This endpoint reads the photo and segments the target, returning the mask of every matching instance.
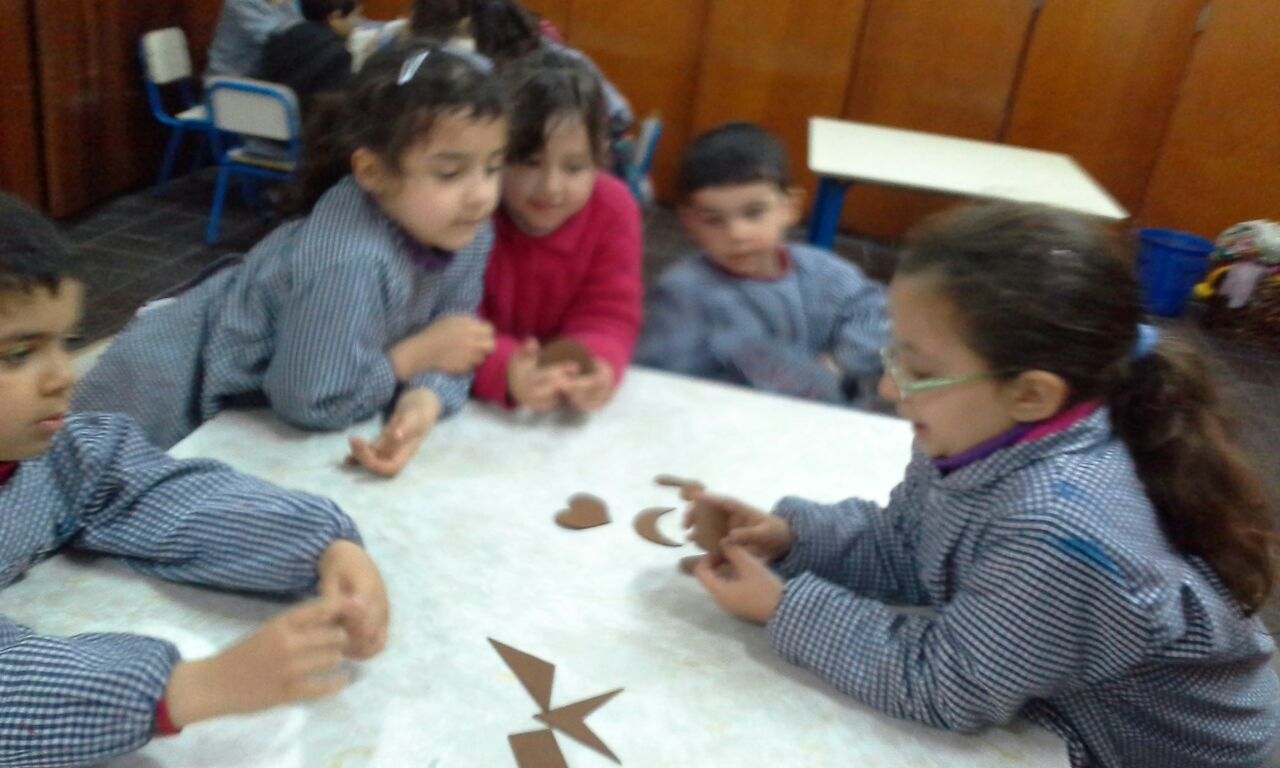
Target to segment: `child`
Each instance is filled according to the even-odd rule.
[[[297,0],[224,0],[209,51],[205,77],[222,76],[248,77],[259,69],[262,50],[269,36],[302,21]]]
[[[598,169],[606,154],[604,104],[598,80],[580,60],[549,50],[538,50],[516,64],[512,73],[513,122],[503,182],[502,205],[495,217],[496,242],[486,274],[481,316],[493,323],[498,337],[495,350],[476,371],[474,395],[481,399],[545,412],[565,401],[584,412],[598,410],[611,398],[629,361],[641,326],[641,215],[625,184]],[[593,357],[594,370],[586,373],[567,363],[538,368],[539,345],[564,336],[583,344]]]
[[[352,57],[347,48],[347,41],[362,19],[363,4],[354,0],[302,0],[301,7],[305,22],[293,25],[272,34],[267,40],[256,77],[289,86],[302,104],[305,113],[313,95],[340,90],[352,76]]]
[[[603,88],[608,118],[607,123],[610,142],[620,138],[634,122],[634,116],[626,98],[604,75],[597,65],[581,52],[567,46],[555,36],[547,36],[537,17],[516,0],[415,0],[409,28],[412,33],[444,40],[471,39],[476,51],[500,66],[504,66],[540,48],[549,49],[580,59],[600,81]]]
[[[683,157],[678,181],[681,223],[704,253],[676,264],[662,274],[648,299],[646,326],[635,358],[641,364],[789,395],[841,403],[856,395],[860,378],[869,379],[879,373],[878,350],[889,336],[883,290],[865,278],[860,270],[831,253],[812,246],[784,243],[786,233],[799,220],[802,192],[792,185],[785,149],[775,137],[753,124],[733,123],[699,136]]]
[[[268,405],[286,422],[305,429],[338,430],[388,409],[388,422],[375,442],[351,439],[353,458],[376,474],[394,475],[404,466],[439,418],[455,411],[467,400],[473,368],[493,350],[492,328],[472,316],[481,296],[506,141],[505,103],[499,84],[466,59],[436,47],[398,47],[375,55],[353,81],[337,117],[317,112],[306,175],[310,215],[282,225],[253,249],[239,266],[222,270],[174,300],[140,315],[124,330],[89,373],[73,404],[77,409],[125,412],[139,419],[149,439],[165,449],[229,405]]]
[[[701,561],[695,573],[719,604],[731,613],[765,624],[775,649],[858,700],[899,717],[965,733],[1025,716],[1066,739],[1072,767],[1137,768],[1263,766],[1280,743],[1280,683],[1269,662],[1275,646],[1256,616],[1273,584],[1272,526],[1259,480],[1236,445],[1202,361],[1141,322],[1141,305],[1129,265],[1114,254],[1104,234],[1077,216],[1044,208],[1004,204],[953,211],[930,222],[909,244],[889,291],[895,343],[887,350],[882,392],[914,426],[917,454],[886,507],[855,498],[830,506],[788,496],[767,516],[730,500],[703,498],[730,514],[726,569]],[[897,614],[886,603],[932,605],[932,616]],[[760,561],[776,560],[785,584]]]
[[[185,725],[221,715],[249,712],[337,691],[347,680],[337,673],[342,656],[368,659],[384,647],[388,614],[385,590],[376,567],[364,552],[352,521],[330,502],[306,494],[286,492],[209,461],[176,461],[147,444],[128,417],[104,414],[66,415],[73,375],[63,342],[79,320],[83,284],[60,272],[66,251],[51,223],[15,199],[0,194],[0,397],[6,405],[0,414],[0,587],[9,586],[40,560],[65,547],[118,556],[139,571],[166,579],[239,591],[299,594],[319,589],[321,597],[286,612],[240,643],[209,660],[182,661],[171,642],[136,635],[95,633],[66,638],[45,636],[0,617],[0,765],[85,765],[138,749],[154,735],[173,733]]]

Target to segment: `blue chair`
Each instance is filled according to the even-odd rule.
[[[211,127],[206,108],[196,101],[197,81],[193,74],[189,50],[185,34],[180,28],[172,27],[146,33],[140,40],[139,47],[146,92],[153,115],[161,123],[170,128],[170,137],[158,176],[156,190],[161,191],[171,176],[177,152],[184,136],[190,131],[198,137],[199,143],[192,170],[198,167],[204,156],[205,143]],[[166,90],[177,91],[181,109],[172,115],[165,107],[164,94]]]
[[[634,140],[627,139],[619,142],[615,149],[620,175],[637,201],[643,207],[653,202],[653,192],[650,174],[658,143],[663,131],[663,122],[659,115],[651,115],[641,123],[639,134]]]
[[[240,176],[242,194],[251,205],[256,202],[254,182],[260,179],[282,182],[294,179],[301,164],[301,142],[298,100],[292,89],[277,83],[237,77],[214,77],[209,80],[206,89],[206,100],[213,125],[212,140],[219,167],[218,179],[206,240],[208,244],[216,243],[228,184],[232,176]]]

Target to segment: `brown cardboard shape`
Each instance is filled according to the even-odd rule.
[[[654,543],[666,546],[675,547],[683,546],[680,542],[673,541],[661,533],[657,527],[658,518],[665,514],[674,510],[674,508],[662,508],[649,508],[642,511],[636,516],[633,522],[633,527],[640,536]]]
[[[617,763],[622,763],[614,754],[584,722],[589,715],[623,690],[617,689],[600,695],[536,715],[535,718],[607,757]]]
[[[548,710],[553,686],[555,666],[550,663],[488,637],[488,640],[543,712]]]
[[[509,741],[518,768],[568,768],[566,761],[556,741],[553,731],[549,729],[541,730],[509,735]]]
[[[568,338],[560,338],[541,348],[537,363],[539,367],[545,367],[556,363],[567,362],[578,363],[578,374],[589,374],[595,371],[596,365],[593,357],[588,349],[579,342]]]
[[[607,506],[603,500],[590,494],[580,493],[571,497],[569,501],[569,507],[556,513],[554,518],[556,523],[563,527],[577,530],[590,528],[604,525],[611,521],[607,511]]]

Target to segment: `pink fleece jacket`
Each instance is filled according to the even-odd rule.
[[[535,237],[525,234],[501,208],[494,216],[496,240],[485,277],[485,289],[479,315],[496,326],[496,349],[476,371],[472,394],[479,399],[510,405],[507,384],[507,363],[526,338],[533,337],[544,343],[560,337],[572,337],[610,365],[618,382],[630,361],[642,323],[642,243],[640,210],[623,182],[601,171],[587,205],[549,236]]]

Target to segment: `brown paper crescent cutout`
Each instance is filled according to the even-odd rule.
[[[658,518],[667,513],[672,511],[676,508],[659,507],[646,509],[640,512],[635,518],[633,524],[637,533],[644,538],[654,543],[666,546],[675,547],[683,546],[680,542],[673,541],[661,533],[657,527]]]

